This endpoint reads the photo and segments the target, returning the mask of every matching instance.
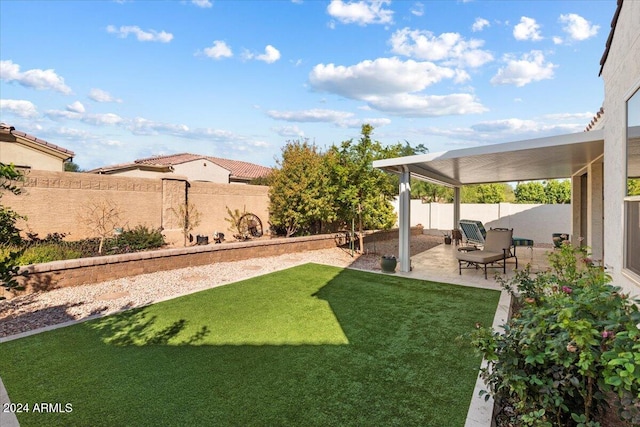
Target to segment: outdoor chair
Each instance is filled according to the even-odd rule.
[[[481,221],[473,220],[466,220],[464,219],[459,221],[459,224],[468,246],[471,245],[471,247],[476,248],[479,246],[484,246],[487,231]],[[523,246],[528,247],[531,251],[531,256],[533,259],[533,251],[534,241],[531,239],[519,237],[513,237],[512,240],[513,251],[514,257],[516,254],[516,248],[519,246]]]
[[[472,251],[458,251],[457,256],[459,267],[459,274],[462,275],[462,269],[473,268],[477,269],[483,265],[485,278],[487,280],[487,268],[503,268],[503,273],[506,273],[506,260],[510,258],[515,258],[515,267],[518,268],[518,261],[515,252],[511,252],[513,229],[492,229],[487,231],[483,249]]]

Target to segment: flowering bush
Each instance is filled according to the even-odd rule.
[[[478,328],[473,339],[474,344],[488,362],[488,366],[481,374],[491,394],[498,404],[512,408],[511,421],[514,425],[557,426],[599,426],[593,417],[606,406],[606,393],[613,391],[625,399],[628,405],[620,410],[621,418],[640,423],[634,410],[640,400],[640,315],[637,305],[616,287],[610,285],[610,277],[587,257],[586,249],[564,244],[550,255],[551,270],[532,277],[528,268],[517,273],[511,281],[501,280],[503,287],[515,297],[520,308],[500,333],[487,328]]]

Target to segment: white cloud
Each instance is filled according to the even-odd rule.
[[[212,4],[210,0],[191,0],[191,3],[198,7],[203,8],[211,8],[212,6]]]
[[[418,2],[416,2],[412,8],[410,10],[411,13],[416,16],[423,16],[424,14],[424,6],[422,3]]]
[[[88,96],[93,101],[102,103],[111,102],[121,103],[122,100],[114,97],[108,92],[101,89],[96,88],[92,88]]]
[[[282,137],[295,137],[302,138],[306,134],[295,125],[292,126],[288,126],[276,127],[272,128],[272,130]]]
[[[27,118],[32,118],[38,116],[38,112],[36,106],[32,102],[25,100],[0,99],[0,110],[4,113],[10,113],[20,117]]]
[[[85,112],[85,108],[83,104],[79,101],[76,101],[66,107],[67,111],[78,113],[83,113]]]
[[[589,121],[597,114],[594,112],[585,112],[581,113],[563,113],[551,114],[543,115],[542,118],[552,120],[585,120]]]
[[[389,41],[392,47],[392,52],[398,54],[423,60],[436,61],[445,61],[445,64],[456,64],[462,67],[479,67],[494,59],[490,52],[479,49],[484,45],[484,41],[475,39],[465,40],[459,33],[444,33],[437,36],[428,31],[418,30],[412,30],[404,28],[393,33]]]
[[[110,24],[107,28],[107,32],[114,34],[121,38],[126,38],[130,34],[134,34],[139,42],[158,42],[167,43],[173,39],[173,34],[163,31],[159,32],[155,30],[144,31],[137,26],[122,26],[118,28]]]
[[[476,100],[473,95],[467,94],[431,95],[405,94],[399,94],[395,95],[382,97],[374,96],[367,99],[368,103],[374,108],[392,114],[410,117],[430,117],[450,115],[476,114],[487,111],[486,107]]]
[[[478,17],[475,21],[471,28],[473,32],[476,32],[481,31],[485,28],[490,26],[490,25],[489,21],[483,18]]]
[[[354,119],[349,119],[336,123],[338,127],[360,129],[363,124],[369,124],[376,129],[391,123],[391,120],[387,118],[368,118],[360,119],[352,118]]]
[[[520,87],[533,82],[553,78],[554,74],[554,70],[557,66],[549,62],[545,62],[544,54],[539,51],[532,51],[527,54],[523,54],[521,58],[517,59],[508,55],[504,57],[507,63],[506,67],[500,68],[495,76],[491,79],[491,83],[495,85],[504,85],[511,84]]]
[[[219,40],[214,41],[212,46],[204,49],[204,52],[207,57],[215,59],[218,59],[226,57],[232,57],[233,55],[231,48],[223,41]]]
[[[404,92],[415,92],[423,89],[446,78],[452,78],[456,76],[455,71],[449,68],[440,67],[430,62],[417,62],[413,60],[402,61],[396,57],[390,58],[379,58],[373,61],[367,60],[352,66],[337,66],[333,64],[319,64],[314,67],[309,77],[309,82],[314,89],[338,94],[349,98],[362,99],[371,95],[386,95]]]
[[[522,40],[520,41],[528,40],[537,41],[542,39],[542,36],[540,34],[540,26],[535,20],[535,19],[523,16],[520,20],[520,23],[514,26],[513,33],[516,40]]]
[[[561,37],[555,36],[552,38],[553,43],[557,45],[563,44],[563,39]]]
[[[55,70],[51,69],[44,70],[40,69],[31,69],[24,72],[20,72],[20,66],[14,63],[10,60],[4,60],[0,62],[0,79],[9,82],[14,81],[23,86],[40,90],[53,90],[65,94],[71,94],[72,90],[65,83],[63,78],[56,74]]]
[[[362,26],[370,24],[389,24],[393,22],[393,11],[384,8],[385,5],[389,5],[392,1],[388,0],[376,0],[343,2],[342,0],[332,0],[327,9],[328,14],[342,23],[347,24],[355,23]]]
[[[581,41],[593,37],[597,34],[600,27],[597,25],[593,25],[584,18],[576,14],[570,13],[572,14],[561,14],[558,21],[566,25],[562,29],[568,34],[570,39],[574,41]]]
[[[86,114],[83,112],[75,111],[69,110],[50,110],[45,113],[47,117],[51,118],[53,120],[61,119],[76,120],[95,126],[108,126],[121,125],[126,123],[127,120],[116,114],[112,113]]]
[[[275,62],[280,59],[281,56],[279,51],[271,45],[266,45],[264,54],[256,54],[249,51],[245,50],[242,55],[243,58],[249,60],[253,59],[263,61],[267,63],[271,63]]]
[[[271,63],[275,62],[280,59],[281,55],[279,51],[274,47],[271,45],[267,45],[265,48],[265,53],[260,55],[258,55],[254,58],[257,60],[263,61],[267,63]]]
[[[281,111],[273,110],[267,111],[267,115],[273,119],[282,120],[290,122],[325,122],[332,123],[342,121],[352,117],[353,113],[341,111],[321,109],[310,109],[312,110],[289,111]]]

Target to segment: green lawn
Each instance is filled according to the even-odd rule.
[[[112,316],[0,344],[0,375],[13,403],[71,403],[72,412],[60,413],[29,412],[17,415],[22,426],[170,426],[411,426],[463,426],[480,362],[466,340],[456,338],[472,330],[475,323],[491,324],[500,292],[402,278],[312,264],[308,264]]]

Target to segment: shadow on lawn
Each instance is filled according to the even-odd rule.
[[[183,331],[187,325],[187,320],[183,319],[179,319],[159,330],[156,330],[156,323],[159,318],[155,315],[150,316],[145,307],[129,310],[116,316],[110,316],[101,320],[95,324],[95,329],[99,331],[102,336],[105,343],[119,346],[136,345],[167,345],[169,341],[179,336]],[[176,345],[195,345],[201,342],[209,333],[209,329],[205,324],[198,331],[187,338],[181,341]]]

